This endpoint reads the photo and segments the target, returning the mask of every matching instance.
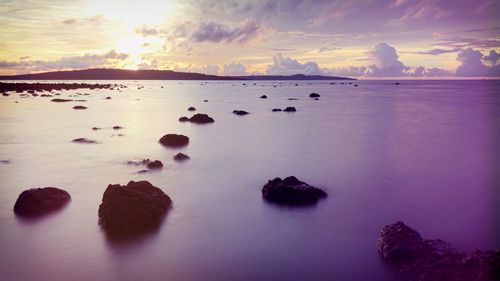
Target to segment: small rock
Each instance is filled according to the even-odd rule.
[[[60,98],[56,98],[51,100],[53,102],[70,102],[74,100],[70,99],[64,99]]]
[[[181,122],[187,122],[191,120],[187,117],[183,116],[184,117],[181,117],[177,120]]]
[[[262,189],[262,194],[263,198],[271,202],[288,205],[313,205],[317,203],[319,199],[326,198],[327,196],[326,192],[318,188],[309,185],[299,180],[295,176],[291,176],[284,179],[278,178],[269,181]]]
[[[190,107],[189,106],[188,111],[196,111],[196,108],[194,107]]]
[[[167,134],[160,138],[159,142],[163,145],[169,147],[182,147],[188,145],[189,141],[189,137],[183,135],[177,134]]]
[[[188,120],[192,123],[199,124],[204,124],[211,123],[215,122],[215,120],[206,114],[195,114]]]
[[[184,161],[189,159],[191,158],[187,155],[182,153],[179,153],[177,154],[172,158],[176,161]]]
[[[233,110],[233,114],[239,115],[241,116],[249,114],[249,112],[242,110]]]
[[[86,138],[76,138],[78,139],[74,139],[71,141],[77,143],[94,144],[98,143],[97,141],[88,139]]]
[[[148,163],[147,164],[147,168],[150,169],[159,169],[163,168],[163,165],[161,161],[157,160],[153,161],[152,161]]]
[[[103,128],[96,127],[94,127],[91,129],[97,131],[95,130],[100,130]]]
[[[287,112],[296,112],[296,111],[295,107],[287,107],[282,111]]]
[[[267,99],[267,96],[265,95],[260,96],[261,99]]]
[[[78,110],[82,110],[87,109],[87,107],[79,105],[78,106],[74,106],[73,109]]]
[[[273,111],[271,112],[281,112],[282,110],[283,109],[275,108],[271,110]]]
[[[115,130],[120,130],[124,128],[120,126],[119,126],[113,126],[112,129]]]
[[[311,98],[319,98],[320,96],[320,95],[316,93],[312,93],[308,96]]]

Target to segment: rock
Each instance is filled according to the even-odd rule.
[[[188,111],[196,111],[196,108],[194,107],[190,107],[189,106]]]
[[[113,99],[109,96],[108,96],[104,99],[108,100]]]
[[[159,142],[163,145],[169,147],[179,147],[186,146],[189,142],[189,137],[183,135],[177,134],[167,134],[160,138]]]
[[[319,98],[320,96],[320,95],[316,93],[312,93],[308,96],[311,98]]]
[[[358,84],[355,84],[354,87],[358,87]]]
[[[209,101],[205,99],[204,102],[208,102]]]
[[[78,110],[82,110],[87,109],[87,107],[79,105],[78,106],[74,106],[73,109]]]
[[[74,100],[70,99],[65,99],[59,98],[55,98],[50,101],[55,102],[70,102]]]
[[[11,94],[6,93],[2,93],[3,96],[9,96]]]
[[[265,95],[260,96],[261,99],[267,99],[267,96]]]
[[[242,110],[233,110],[233,114],[239,115],[241,116],[249,114],[249,112]]]
[[[215,120],[207,115],[208,114],[195,114],[188,120],[192,123],[199,124],[206,124],[215,122]]]
[[[400,82],[396,82],[396,83],[393,84],[395,85],[400,85]]]
[[[98,143],[97,141],[88,139],[86,138],[76,138],[78,139],[74,139],[71,141],[77,143],[94,144]]]
[[[380,233],[377,245],[378,251],[384,259],[395,261],[404,261],[418,258],[422,254],[425,245],[422,238],[418,232],[407,226],[402,222],[399,221],[394,224],[385,226]]]
[[[9,164],[12,162],[9,160],[0,160],[0,163],[5,164]]]
[[[314,98],[314,100],[319,100],[319,98]]]
[[[98,209],[99,222],[106,230],[129,233],[132,232],[149,230],[159,226],[165,214],[172,204],[171,199],[164,192],[147,181],[137,181],[139,182],[130,181],[127,185],[109,184],[103,195],[102,202]]]
[[[299,100],[296,98],[289,98],[287,99],[292,101],[293,100]]]
[[[313,205],[317,203],[319,199],[327,197],[327,193],[318,188],[309,185],[299,180],[295,176],[291,176],[284,179],[278,178],[269,181],[262,189],[262,194],[263,198],[271,202],[287,205]]]
[[[187,122],[191,120],[187,117],[183,116],[184,117],[181,117],[177,120],[181,122]]]
[[[281,112],[282,110],[278,108],[274,108],[273,110],[272,108],[272,112]]]
[[[96,127],[94,127],[91,129],[97,131],[95,130],[100,130],[103,128]]]
[[[177,154],[172,158],[176,161],[183,161],[188,160],[191,158],[187,155],[182,153],[179,153]]]
[[[418,232],[399,221],[393,224],[385,226],[380,233],[377,245],[378,250],[382,258],[393,265],[406,279],[427,281],[456,280],[470,280],[481,281],[500,280],[500,249],[483,252],[478,250],[468,257],[465,253],[455,251],[448,243],[439,239],[431,239],[423,240]]]
[[[161,161],[157,160],[153,161],[147,163],[147,168],[150,169],[159,169],[163,168],[163,165]]]
[[[43,188],[36,188],[23,191],[19,196],[15,203],[14,208],[14,212],[19,215],[24,216],[36,216],[46,214],[61,208],[68,203],[71,199],[69,193],[61,189],[53,187],[45,187]]]
[[[113,126],[112,129],[115,130],[120,130],[124,128],[120,126],[119,126]]]
[[[287,107],[282,111],[287,112],[296,112],[296,111],[295,107]]]

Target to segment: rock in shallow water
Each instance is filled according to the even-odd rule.
[[[431,239],[423,240],[418,232],[399,221],[393,224],[385,226],[380,233],[377,245],[378,250],[382,258],[399,270],[401,275],[409,280],[430,281],[449,281],[460,280],[487,281],[500,280],[500,249],[484,252],[476,250],[472,255],[468,256],[464,253],[455,251],[448,243],[439,239]]]
[[[163,145],[169,147],[179,147],[186,146],[189,142],[189,137],[183,135],[177,134],[167,134],[160,138],[159,142]]]
[[[36,216],[45,214],[56,210],[61,208],[68,203],[71,199],[69,193],[61,189],[53,187],[45,187],[43,188],[36,188],[23,191],[19,196],[14,206],[14,212],[19,215],[26,216]]]
[[[85,138],[76,138],[78,139],[73,139],[72,142],[78,143],[93,144],[99,143],[97,141]]]
[[[206,114],[195,114],[188,120],[192,123],[199,124],[203,124],[212,123],[216,121],[211,117]]]
[[[233,114],[239,115],[241,116],[249,114],[249,112],[242,110],[233,110]]]
[[[317,203],[319,199],[327,197],[327,193],[320,189],[309,185],[299,180],[295,176],[291,176],[284,179],[278,178],[269,181],[262,189],[262,194],[263,198],[271,202],[287,205],[313,205]]]
[[[132,232],[149,230],[159,226],[165,214],[172,204],[171,198],[161,190],[147,181],[137,181],[139,182],[130,181],[127,185],[109,184],[103,195],[102,202],[99,207],[98,216],[99,214],[99,223],[107,230],[119,232]]]
[[[175,161],[181,161],[188,160],[191,158],[187,155],[182,153],[179,153],[175,155],[174,158]]]

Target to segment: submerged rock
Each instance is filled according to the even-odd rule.
[[[296,111],[295,107],[287,107],[282,111],[287,112],[296,112]]]
[[[319,199],[327,197],[327,193],[320,189],[309,185],[299,180],[295,176],[291,176],[284,179],[278,178],[269,181],[262,189],[262,195],[264,199],[275,203],[287,205],[313,205],[317,203]]]
[[[233,114],[239,115],[241,116],[249,114],[249,112],[242,110],[233,110]]]
[[[14,212],[19,215],[24,216],[36,216],[46,214],[61,208],[68,203],[71,199],[69,193],[61,189],[53,187],[45,187],[43,188],[36,188],[23,191],[19,196],[15,203],[14,208]]]
[[[189,137],[183,135],[177,134],[167,134],[160,138],[159,142],[163,145],[169,147],[179,147],[186,146],[189,142]]]
[[[312,93],[308,96],[311,98],[319,98],[320,96],[320,95],[316,93]]]
[[[172,158],[176,161],[183,161],[188,160],[191,158],[187,155],[182,153],[179,153],[177,154]]]
[[[78,143],[93,144],[99,143],[97,141],[85,138],[76,138],[78,139],[73,139],[72,142]]]
[[[402,276],[412,280],[434,281],[449,280],[466,280],[485,281],[500,280],[500,249],[484,252],[477,250],[469,256],[464,253],[455,251],[448,243],[439,239],[431,239],[423,240],[421,236],[418,232],[400,221],[393,224],[384,226],[379,236],[377,244],[378,251],[382,258],[393,265],[399,271]]]
[[[157,227],[161,222],[168,209],[172,206],[172,200],[160,189],[154,186],[149,181],[137,181],[139,182],[130,181],[127,185],[109,184],[103,195],[102,202],[99,207],[98,213],[99,219],[99,223],[107,230],[122,232],[131,232],[148,230]]]
[[[150,169],[159,169],[163,168],[163,165],[161,161],[157,160],[153,161],[147,163],[147,168]]]

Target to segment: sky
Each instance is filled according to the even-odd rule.
[[[384,1],[366,0],[164,0],[0,0],[0,75],[93,68],[156,69],[223,75],[271,74],[275,75],[310,74],[346,76],[362,78],[443,78],[500,77],[500,0],[390,0]]]

